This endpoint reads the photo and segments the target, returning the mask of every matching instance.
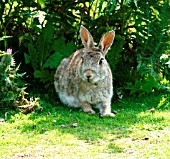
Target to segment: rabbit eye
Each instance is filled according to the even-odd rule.
[[[102,57],[99,62],[99,65],[102,65],[104,59]]]

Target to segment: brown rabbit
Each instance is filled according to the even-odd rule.
[[[82,108],[84,112],[88,113],[95,114],[95,112],[92,108],[92,106],[96,106],[99,110],[101,115],[106,116],[115,116],[111,111],[111,100],[113,93],[112,78],[112,74],[109,66],[105,58],[106,53],[112,44],[115,35],[115,31],[110,31],[103,36],[100,41],[99,46],[95,48],[93,38],[88,30],[82,25],[80,29],[80,34],[81,38],[84,48],[81,49],[74,52],[70,57],[63,59],[57,69],[54,79],[54,83],[56,91],[61,101],[71,107],[78,107]]]

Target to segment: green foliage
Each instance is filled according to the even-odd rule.
[[[40,65],[39,63],[40,68],[44,66],[43,65],[45,62],[47,58],[48,56],[49,58],[50,52],[50,47],[52,42],[53,36],[53,30],[52,25],[51,23],[47,23],[46,25],[47,26],[43,28],[42,31],[41,35],[39,37],[37,45],[38,54],[40,61],[39,59]]]
[[[30,63],[32,68],[34,69],[34,77],[40,79],[40,82],[45,83],[49,85],[49,83],[53,83],[54,73],[59,64],[64,57],[68,57],[75,49],[75,46],[72,41],[66,44],[65,43],[65,38],[63,37],[61,37],[55,40],[53,40],[53,30],[52,25],[51,23],[47,23],[45,27],[43,28],[41,33],[36,42],[36,40],[32,41],[29,41],[24,44],[28,49],[28,55],[26,52],[24,55],[25,59],[25,63],[28,64]],[[34,45],[33,43],[34,41]]]
[[[126,89],[127,89],[131,90],[130,94],[134,94],[134,93],[136,94],[137,92],[138,95],[149,94],[153,92],[155,91],[153,90],[160,90],[161,87],[157,80],[151,75],[149,73],[148,76],[147,75],[144,79],[140,78],[140,80],[135,80],[135,83],[134,84],[130,83],[127,83]]]
[[[160,58],[159,62],[158,60],[157,62],[158,58],[155,58],[155,59],[151,57],[149,58],[143,57],[139,55],[138,59],[137,57],[138,66],[137,64],[136,78],[135,83],[127,83],[126,89],[128,89],[130,90],[130,94],[136,94],[140,95],[149,94],[156,91],[166,91],[170,92],[170,86],[168,78],[170,77],[165,78],[168,80],[165,82],[163,82],[164,78],[168,75],[169,75],[169,65],[167,61],[169,56],[163,54]]]
[[[82,1],[68,0],[70,1],[62,0],[54,1],[40,0],[36,1],[14,0],[8,1],[10,2],[4,1],[0,4],[1,9],[0,18],[0,37],[9,37],[2,41],[0,40],[0,49],[5,51],[8,46],[12,47],[16,51],[20,50],[15,59],[17,63],[20,63],[24,57],[25,61],[20,68],[23,72],[27,72],[28,81],[36,82],[38,77],[42,83],[53,83],[53,75],[55,70],[62,59],[62,58],[67,57],[77,48],[82,47],[79,36],[79,29],[81,24],[88,28],[94,37],[95,42],[99,42],[102,34],[107,31],[111,30],[115,30],[116,34],[114,43],[111,49],[107,55],[107,58],[112,70],[115,90],[120,90],[126,94],[130,92],[133,94],[148,94],[155,91],[168,90],[169,92],[169,86],[168,84],[170,71],[169,64],[170,41],[169,40],[169,25],[170,13],[170,6],[168,0],[163,1],[161,0],[145,0],[141,1],[133,0],[99,0]],[[169,56],[166,59],[160,58],[164,55]],[[48,90],[49,86],[46,87]],[[165,80],[168,82],[163,82]]]
[[[1,51],[1,53],[0,60],[1,58],[0,65],[0,108],[6,108],[4,109],[12,108],[16,108],[17,105],[23,104],[25,100],[25,96],[26,92],[25,93],[26,86],[25,88],[24,83],[22,80],[23,75],[24,77],[24,73],[18,73],[19,67],[20,66],[19,64],[16,68],[15,61],[12,55]]]
[[[163,55],[160,57],[160,69],[164,77],[166,77],[167,80],[170,80],[170,55],[165,54],[161,54]]]

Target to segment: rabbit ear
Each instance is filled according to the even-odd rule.
[[[104,35],[103,36],[100,41],[99,46],[99,48],[104,55],[106,55],[108,51],[108,50],[111,46],[113,42],[115,36],[115,32],[114,31],[110,31]]]
[[[83,26],[81,24],[80,33],[81,39],[84,46],[85,47],[89,48],[93,48],[94,46],[94,41],[92,36],[88,30]]]

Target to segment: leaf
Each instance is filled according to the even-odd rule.
[[[51,50],[59,51],[64,48],[63,47],[63,46],[65,43],[65,38],[63,36],[54,41],[52,45]]]
[[[2,41],[8,38],[12,38],[12,36],[4,36],[0,38],[0,41]]]
[[[45,3],[44,0],[37,0],[38,4],[42,7],[40,8],[44,8],[45,7]]]
[[[159,85],[157,80],[151,75],[148,75],[147,79],[143,81],[141,87],[142,85],[142,91],[146,92],[147,93],[151,93],[153,89],[154,88],[159,89]]]
[[[5,97],[1,100],[4,101],[8,101],[9,102],[11,100],[15,100],[16,98],[16,96],[14,92],[10,91],[7,92],[9,93],[5,93]]]
[[[59,52],[55,52],[53,55],[48,58],[44,66],[42,67],[44,68],[48,68],[48,67],[52,69],[55,68],[57,68],[59,64],[63,57],[61,53]]]
[[[72,53],[73,53],[73,52],[76,48],[76,47],[73,42],[74,41],[68,42],[70,43],[65,44],[65,39],[63,36],[61,37],[55,41],[54,42],[51,49],[62,53],[63,54],[67,54],[68,55]]]
[[[15,72],[17,72],[18,71],[21,64],[21,63],[15,68]]]
[[[44,68],[48,68],[46,67],[53,68],[57,68],[60,62],[63,58],[67,57],[73,53],[76,48],[73,42],[68,42],[70,43],[65,44],[65,38],[63,37],[59,38],[58,40],[54,41],[52,48],[52,49],[56,51],[54,54],[49,57],[43,67]]]
[[[50,48],[53,36],[53,30],[52,23],[47,23],[45,27],[46,28],[43,28],[42,32],[38,40],[38,44],[37,48],[39,53],[40,65],[40,67],[42,67],[46,60],[46,59],[50,54]]]
[[[101,13],[101,9],[102,11],[103,3],[106,1],[104,0],[100,0],[98,8],[99,9],[98,14],[99,16]]]
[[[37,70],[34,72],[34,77],[37,78],[43,78],[47,77],[48,73],[49,75],[48,71],[42,70],[43,71]]]
[[[36,78],[40,78],[40,81],[44,83],[48,81],[52,81],[50,80],[52,79],[54,75],[49,73],[49,71],[47,70],[43,70],[39,71],[41,70],[36,70],[34,73],[34,77]]]
[[[20,36],[19,39],[19,45],[23,44],[22,43],[26,41],[26,40],[31,42],[32,41],[32,37],[27,34]]]
[[[35,48],[34,48],[34,45],[31,43],[28,44],[28,51],[29,51],[30,59],[33,68],[34,68],[35,71],[37,69],[37,64],[38,64],[38,55]],[[27,59],[27,60],[29,60]],[[28,61],[27,62],[28,62]]]
[[[30,63],[30,56],[28,54],[24,53],[24,55],[25,63],[28,64]]]
[[[137,0],[133,0],[136,8],[138,8]]]

